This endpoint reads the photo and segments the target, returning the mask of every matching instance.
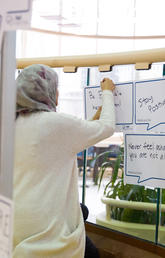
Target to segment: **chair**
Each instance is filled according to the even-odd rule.
[[[93,145],[91,148],[90,146],[87,150],[86,158],[87,162],[87,172],[91,172],[91,168],[93,168],[92,163],[92,159],[93,161],[95,154]],[[79,173],[83,170],[84,160],[84,150],[83,152],[79,152],[77,155],[77,159],[78,163]]]

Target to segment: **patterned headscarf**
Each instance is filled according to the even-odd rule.
[[[58,76],[56,72],[48,66],[40,64],[35,64],[25,68],[18,76],[16,80],[17,91],[16,112],[18,116],[20,112],[21,113],[26,113],[38,111],[56,111],[56,95],[58,83]]]

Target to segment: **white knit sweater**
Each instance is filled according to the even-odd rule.
[[[95,144],[99,141],[112,135],[114,131],[115,124],[113,96],[111,91],[107,90],[103,92],[103,106],[100,119],[96,121],[87,121],[79,119],[69,115],[52,112],[40,112],[25,116],[20,116],[16,121],[15,158],[14,185],[14,200],[15,204],[14,225],[14,237],[13,258],[84,258],[85,238],[83,219],[79,203],[77,179],[78,174],[77,169],[76,154],[86,148]]]

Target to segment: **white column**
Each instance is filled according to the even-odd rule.
[[[3,39],[1,52],[0,73],[0,194],[12,200],[13,177],[13,173],[14,141],[14,135],[15,113],[15,102],[16,104],[15,98],[16,94],[15,79],[16,59],[15,55],[16,43],[16,32],[5,32]]]

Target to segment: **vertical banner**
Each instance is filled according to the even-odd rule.
[[[13,210],[13,206],[12,202],[9,198],[3,197],[5,196],[0,195],[0,234],[0,256],[1,258],[5,258],[12,257],[12,230]]]
[[[16,0],[12,1],[10,0],[0,1],[0,47],[1,45],[3,36],[3,32],[6,31],[14,30],[19,29],[29,28],[31,23],[32,5],[32,0]]]
[[[29,27],[31,22],[31,13],[32,7],[31,9],[32,1],[33,0],[16,0],[12,1],[10,0],[6,0],[2,2],[4,3],[0,3],[0,12],[2,17],[3,25],[3,29],[4,31],[8,30],[12,30],[24,28]]]
[[[16,95],[15,79],[16,63],[15,50],[16,52],[16,34],[15,30],[30,27],[31,19],[31,8],[32,0],[13,0],[15,1],[7,0],[3,1],[1,0],[0,5],[0,58],[1,62],[0,63],[0,258],[12,258],[12,246],[13,238],[12,240],[13,217],[12,191],[13,185],[13,174],[14,152],[15,107],[16,101],[15,99]]]

